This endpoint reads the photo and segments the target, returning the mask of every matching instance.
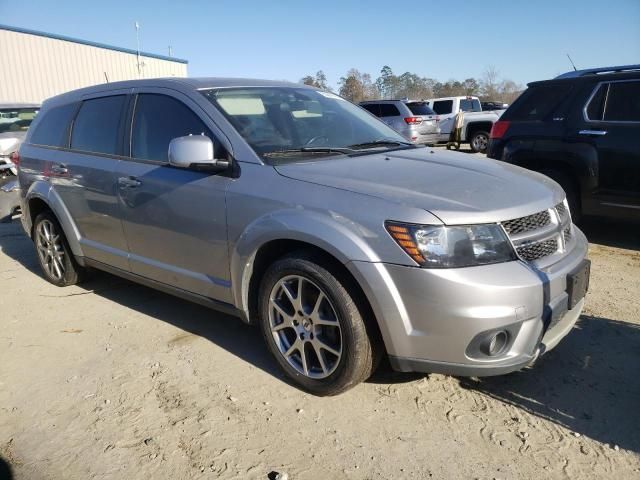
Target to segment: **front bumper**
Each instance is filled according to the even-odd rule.
[[[423,371],[465,376],[481,376],[502,374],[520,369],[536,360],[538,355],[552,349],[569,332],[579,317],[584,303],[584,299],[569,311],[566,279],[568,274],[581,264],[587,254],[587,242],[582,232],[575,228],[576,241],[572,250],[556,263],[544,269],[538,269],[522,261],[456,269],[427,269],[379,263],[351,262],[352,272],[363,286],[375,312],[392,366],[398,371]],[[490,355],[478,347],[478,342],[488,334],[497,331],[507,332],[508,341],[499,354]]]

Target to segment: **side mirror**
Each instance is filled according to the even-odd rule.
[[[175,167],[182,168],[213,172],[220,172],[226,170],[229,166],[229,161],[222,159],[215,159],[213,143],[211,139],[203,135],[190,135],[188,136],[178,137],[171,140],[168,151],[169,164]]]

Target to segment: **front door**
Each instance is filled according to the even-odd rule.
[[[225,176],[172,167],[168,163],[168,145],[173,138],[189,135],[208,135],[219,148],[211,131],[194,111],[199,108],[186,97],[149,92],[137,94],[132,117],[130,145],[130,159],[120,161],[116,178],[124,231],[128,245],[130,270],[135,274],[194,293],[225,302],[231,302],[231,295],[226,222],[225,191],[231,179]],[[221,155],[218,148],[215,154]]]

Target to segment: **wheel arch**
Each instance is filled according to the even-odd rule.
[[[80,234],[68,210],[56,192],[45,182],[34,182],[29,189],[23,201],[23,214],[25,218],[24,224],[30,236],[32,235],[33,224],[38,214],[45,210],[49,210],[55,215],[61,226],[71,250],[75,257],[82,259],[83,253],[80,243]]]
[[[476,122],[472,122],[467,124],[466,131],[466,141],[470,141],[472,136],[479,131],[484,131],[488,134],[490,133],[493,123],[490,121],[478,121]]]

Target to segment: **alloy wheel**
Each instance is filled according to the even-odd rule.
[[[290,275],[280,279],[273,287],[269,299],[269,325],[273,339],[280,353],[291,367],[301,374],[314,379],[326,378],[334,372],[341,360],[343,347],[341,325],[335,309],[325,292],[312,281],[299,275]]]
[[[57,281],[61,281],[64,277],[65,272],[64,259],[65,252],[60,233],[57,232],[54,223],[46,219],[39,222],[36,231],[36,243],[37,251],[43,267],[48,275]]]

